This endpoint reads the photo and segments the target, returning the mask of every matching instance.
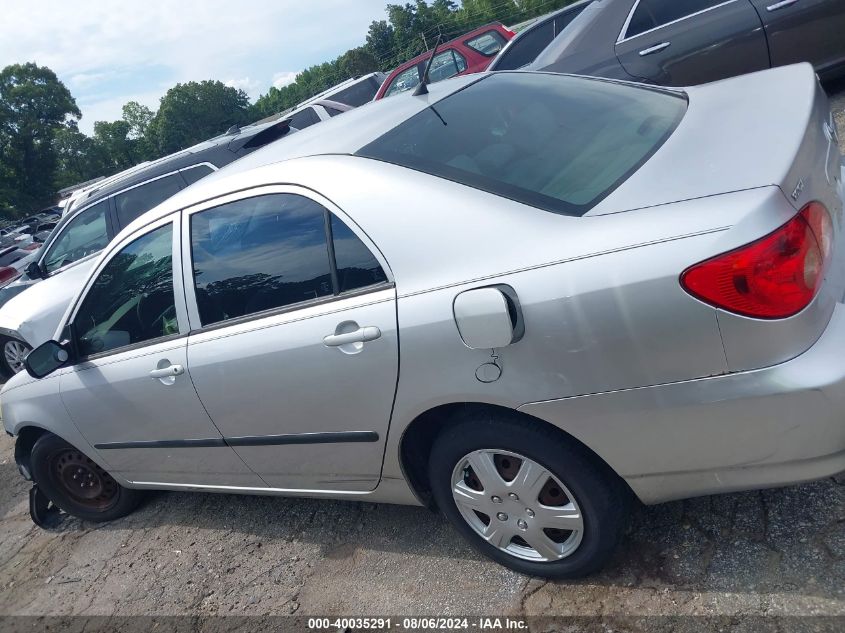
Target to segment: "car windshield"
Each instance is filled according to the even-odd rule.
[[[687,108],[683,95],[655,89],[634,87],[596,79],[536,73],[503,73],[490,75],[432,105],[358,151],[357,154],[422,171],[550,211],[570,215],[583,215],[640,167],[672,133]]]

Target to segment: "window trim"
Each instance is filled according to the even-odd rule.
[[[703,14],[736,2],[738,0],[728,0],[682,17],[667,23],[659,25],[653,28],[635,35],[627,36],[627,31],[633,18],[635,12],[639,5],[641,0],[636,0],[625,21],[616,42],[617,45],[650,33],[652,33],[664,28]]]
[[[267,184],[223,195],[183,209],[181,224],[181,240],[183,289],[187,310],[187,317],[191,334],[217,329],[250,321],[330,303],[395,287],[395,279],[384,255],[373,241],[354,220],[331,201],[313,190],[302,186],[279,184]],[[387,281],[351,291],[343,292],[270,309],[206,325],[202,324],[196,298],[196,290],[193,274],[193,263],[190,227],[191,217],[195,214],[233,202],[274,194],[293,194],[308,198],[339,218],[373,254],[384,272]],[[328,246],[331,235],[330,226],[326,233]],[[334,247],[332,242],[330,249],[330,258]],[[337,270],[334,265],[333,280]]]
[[[76,358],[71,366],[107,357],[127,351],[141,348],[189,335],[188,316],[182,279],[181,242],[181,225],[178,221],[179,212],[174,212],[154,222],[147,224],[118,242],[108,245],[106,254],[97,265],[86,281],[82,291],[76,297],[69,312],[69,317],[64,320],[58,331],[63,332],[68,325],[73,324],[84,300],[88,295],[94,282],[108,263],[125,247],[131,243],[170,223],[172,232],[172,261],[174,296],[179,332],[147,340]],[[76,328],[72,327],[75,338],[77,335]],[[73,345],[78,349],[77,342]]]

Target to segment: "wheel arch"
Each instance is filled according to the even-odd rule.
[[[472,416],[485,415],[501,418],[505,417],[515,422],[553,430],[561,439],[583,451],[604,468],[630,490],[630,486],[601,456],[571,434],[547,421],[517,410],[504,406],[480,402],[461,402],[440,405],[427,410],[412,420],[404,430],[399,446],[399,460],[402,471],[409,486],[420,502],[432,510],[437,509],[433,499],[428,474],[428,460],[434,441],[439,434],[448,427],[461,422]]]
[[[30,458],[33,447],[39,438],[47,434],[56,435],[42,427],[31,425],[22,427],[18,432],[15,443],[14,452],[15,460],[19,470],[24,478],[30,481],[32,480]]]

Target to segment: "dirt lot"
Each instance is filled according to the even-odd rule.
[[[67,519],[58,532],[45,532],[32,525],[27,513],[27,485],[18,475],[12,456],[12,440],[0,438],[0,614],[173,615],[253,614],[384,615],[434,614],[687,615],[814,615],[845,616],[845,476],[788,489],[720,496],[636,509],[630,531],[613,562],[603,574],[585,581],[548,583],[519,576],[480,558],[458,539],[443,519],[422,509],[358,503],[215,495],[163,493],[152,495],[138,512],[126,519],[100,527]],[[845,82],[832,87],[841,135],[845,141]]]

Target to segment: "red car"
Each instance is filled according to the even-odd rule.
[[[481,72],[487,68],[496,55],[515,34],[498,23],[493,23],[478,28],[455,39],[441,44],[431,66],[429,77],[431,83],[459,75]],[[432,52],[427,51],[394,69],[384,82],[375,97],[376,100],[412,89],[419,84],[427,62]]]

